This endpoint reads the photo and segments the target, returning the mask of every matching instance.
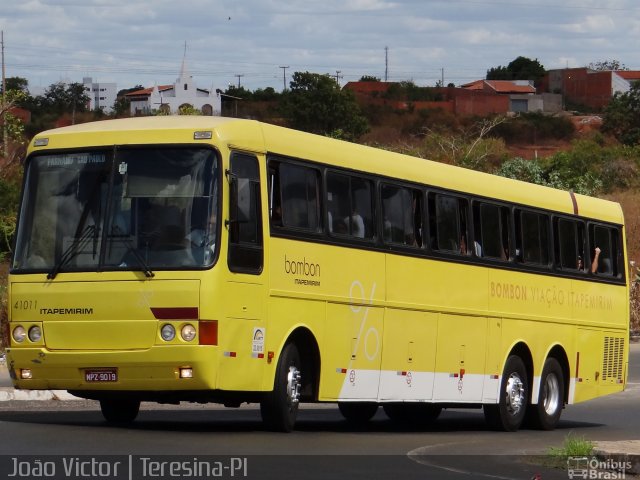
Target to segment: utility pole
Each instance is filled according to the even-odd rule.
[[[3,113],[2,117],[3,129],[3,155],[6,161],[8,154],[8,145],[7,136],[8,134],[6,121],[7,117],[6,104],[6,79],[5,68],[4,45],[4,32],[0,30],[1,61],[2,65],[2,103]]]
[[[291,68],[288,66],[279,66],[279,68],[283,69],[283,91],[287,90],[286,89],[286,69]]]
[[[336,70],[336,74],[335,76],[336,82],[338,85],[339,88],[340,86],[340,79],[343,78],[343,75],[340,75],[341,71],[340,70]]]
[[[243,75],[245,74],[237,74],[235,75],[238,79],[238,89],[242,88],[241,87],[241,77],[245,76]]]
[[[388,46],[385,46],[385,72],[384,81],[387,82],[388,80]]]
[[[446,86],[444,84],[444,68],[442,68],[441,71],[441,85],[442,87]]]

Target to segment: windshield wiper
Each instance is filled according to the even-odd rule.
[[[93,239],[95,244],[95,240],[98,235],[98,228],[94,225],[88,225],[85,229],[81,236],[75,238],[71,244],[65,249],[60,258],[51,271],[47,275],[47,279],[51,280],[55,279],[61,268],[73,258]],[[95,253],[95,246],[94,248],[94,255]]]
[[[111,236],[112,241],[114,238],[120,240],[127,247],[127,251],[125,255],[131,253],[136,260],[142,268],[142,272],[144,273],[146,277],[151,278],[155,276],[154,272],[150,268],[143,257],[140,254],[132,243],[127,236],[117,236],[115,237]],[[126,235],[126,233],[122,231],[123,230],[116,225],[113,225],[112,231],[117,234],[121,234]]]

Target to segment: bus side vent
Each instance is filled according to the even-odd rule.
[[[603,365],[602,368],[602,381],[607,381],[613,383],[623,380],[623,362],[625,346],[625,339],[621,337],[604,337]]]

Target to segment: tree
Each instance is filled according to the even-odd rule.
[[[59,115],[66,113],[84,112],[88,110],[90,99],[86,92],[83,84],[79,83],[74,83],[66,84],[62,82],[57,82],[49,86],[42,97],[41,102],[44,110],[49,113],[54,113]]]
[[[280,106],[281,112],[291,127],[314,133],[333,136],[351,140],[358,138],[368,130],[367,119],[362,115],[353,95],[349,90],[341,90],[334,78],[330,76],[307,72],[295,72],[290,83],[290,88],[284,95]]]
[[[597,71],[611,71],[630,70],[624,64],[617,60],[611,59],[612,60],[607,60],[592,62],[587,65],[587,68]]]
[[[0,129],[3,157],[5,151],[8,155],[8,158],[3,158],[2,166],[6,168],[8,165],[17,161],[17,156],[21,153],[19,150],[26,142],[24,138],[24,125],[21,120],[11,113],[12,109],[23,103],[28,96],[23,90],[11,90],[7,89],[6,95],[0,98],[0,125],[3,125]],[[6,133],[6,138],[3,137]]]
[[[14,90],[23,92],[28,93],[28,80],[24,78],[20,77],[7,77],[5,81],[6,85],[7,91]],[[0,92],[1,90],[1,84],[0,86]]]
[[[382,80],[378,77],[367,75],[363,75],[360,79],[359,81],[362,82],[379,82]]]
[[[613,135],[622,143],[628,145],[636,145],[640,144],[640,82],[634,82],[628,92],[623,93],[619,92],[615,94],[605,109],[603,119],[602,131]]]
[[[537,59],[533,60],[523,56],[519,56],[508,64],[506,67],[502,66],[495,67],[488,70],[486,78],[488,80],[527,80],[538,81],[546,74],[545,68],[541,65]]]

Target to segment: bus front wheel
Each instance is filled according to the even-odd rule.
[[[301,361],[296,344],[288,343],[281,353],[276,372],[273,391],[267,394],[260,404],[261,415],[264,423],[268,429],[275,431],[289,432],[293,430],[298,410],[300,394],[302,384]]]
[[[100,402],[101,411],[106,421],[110,423],[119,424],[124,424],[133,422],[136,418],[139,412],[140,402],[139,400],[120,399],[102,399]]]
[[[529,391],[527,374],[525,366],[521,358],[515,355],[511,355],[507,360],[502,377],[498,400],[498,404],[484,404],[484,410],[485,418],[489,426],[494,430],[511,431],[517,431],[524,419],[529,396]]]
[[[527,415],[529,423],[535,428],[546,430],[553,430],[558,423],[564,404],[564,378],[563,371],[558,361],[554,358],[548,358],[545,362],[541,377],[539,398],[537,404],[529,405]]]

